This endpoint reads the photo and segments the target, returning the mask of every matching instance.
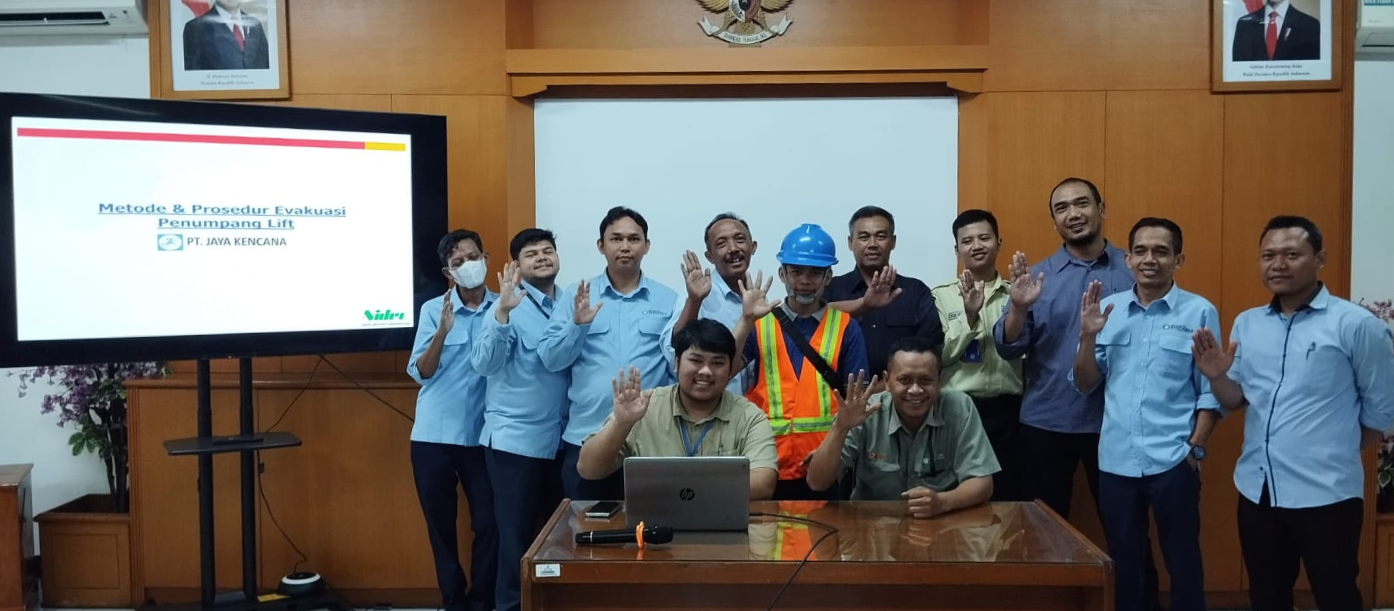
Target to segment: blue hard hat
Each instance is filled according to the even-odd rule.
[[[822,268],[832,267],[837,264],[835,244],[832,237],[818,225],[805,223],[786,235],[776,256],[779,263],[783,264]]]

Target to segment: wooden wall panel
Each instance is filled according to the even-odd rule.
[[[1224,262],[1221,279],[1225,288],[1223,310],[1228,320],[1245,309],[1267,303],[1271,297],[1260,281],[1258,266],[1258,246],[1261,229],[1270,217],[1280,214],[1296,214],[1308,217],[1324,229],[1325,248],[1331,255],[1321,277],[1337,295],[1349,295],[1349,247],[1337,229],[1343,226],[1342,217],[1349,214],[1349,204],[1340,200],[1349,177],[1341,175],[1342,159],[1352,153],[1342,149],[1343,106],[1341,93],[1291,93],[1225,96],[1223,242]]]
[[[268,506],[291,539],[309,559],[305,565],[339,584],[352,584],[353,589],[430,589],[435,587],[434,565],[412,478],[408,441],[413,424],[360,389],[317,389],[302,395],[276,429],[293,432],[303,441],[303,446],[261,453],[265,471],[261,478],[267,502],[261,505],[261,586],[272,587],[295,566],[297,555],[269,520]],[[258,430],[265,429],[280,416],[299,391],[292,389],[258,389],[256,400]],[[407,415],[414,415],[416,391],[412,388],[374,388],[375,394]],[[468,509],[461,503],[461,550],[469,550]]]
[[[507,86],[503,68],[503,0],[404,1],[386,2],[375,0],[296,0],[288,8],[292,94],[504,94]]]
[[[987,93],[989,118],[987,163],[989,206],[998,217],[1007,253],[1021,249],[1033,263],[1051,254],[1061,243],[1049,212],[1048,202],[1051,189],[1063,178],[1077,176],[1092,180],[1101,188],[1107,201],[1108,193],[1105,183],[1105,94],[1090,92],[1052,92],[1048,93]]]
[[[1210,90],[1210,4],[1187,0],[1160,0],[1153,2],[1120,2],[1108,0],[1054,0],[1049,3],[1029,0],[992,0],[990,20],[991,65],[985,76],[988,91],[1130,90],[1195,89]]]
[[[958,170],[958,207],[960,211],[977,208],[985,209],[989,206],[988,141],[990,115],[988,95],[965,95],[959,97]]]
[[[957,0],[823,0],[819,2],[796,2],[783,11],[768,14],[767,23],[773,25],[787,16],[793,21],[786,35],[765,42],[764,46],[902,46],[979,43],[984,29],[975,15],[965,15],[964,3]],[[725,48],[728,43],[706,36],[698,23],[702,18],[721,26],[726,15],[707,12],[696,0],[679,0],[675,3],[646,1],[617,4],[603,0],[533,0],[532,48],[649,48],[666,47]]]
[[[190,387],[167,392],[161,401],[153,402],[134,390],[130,414],[133,530],[132,542],[140,584],[147,588],[197,587],[200,582],[200,569],[197,458],[192,456],[171,457],[165,452],[163,441],[196,436],[196,392]],[[216,581],[220,588],[241,588],[240,482],[237,455],[225,454],[214,457],[215,555]],[[215,389],[212,395],[214,433],[231,434],[237,430],[238,392],[230,389]]]
[[[450,210],[449,219],[451,228],[468,228],[480,233],[490,257],[490,280],[508,261],[507,244],[512,235],[508,233],[507,114],[513,98],[505,96],[400,96],[393,96],[393,111],[441,115],[447,118],[448,173]]]

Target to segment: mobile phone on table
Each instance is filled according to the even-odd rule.
[[[593,519],[608,519],[618,512],[621,506],[619,502],[615,501],[601,501],[593,504],[585,509],[585,517]]]

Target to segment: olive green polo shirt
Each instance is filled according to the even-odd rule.
[[[721,404],[714,413],[696,421],[682,409],[677,385],[654,388],[647,411],[642,419],[634,425],[616,457],[614,468],[619,469],[626,457],[683,457],[688,455],[679,426],[686,430],[688,443],[697,447],[693,456],[746,456],[752,469],[777,469],[777,460],[773,430],[764,412],[745,398],[730,392],[724,392]],[[608,426],[614,419],[613,412],[601,427]]]
[[[903,492],[921,486],[937,492],[953,491],[963,480],[993,475],[1001,469],[987,438],[971,398],[959,391],[943,390],[937,405],[932,408],[918,431],[912,433],[905,428],[894,406],[889,392],[878,393],[869,400],[881,403],[881,408],[848,433],[842,452],[842,469],[854,469],[856,480],[851,499],[856,500],[900,500]]]
[[[957,280],[934,287],[932,292],[945,335],[942,357],[942,372],[943,388],[962,391],[974,397],[987,398],[1003,395],[1021,395],[1023,391],[1023,359],[1004,360],[994,346],[993,327],[1008,309],[1010,302],[1010,283],[1000,275],[984,286],[984,303],[975,326],[968,326],[964,303]]]

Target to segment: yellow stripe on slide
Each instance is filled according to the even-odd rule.
[[[402,151],[406,151],[406,145],[402,143],[368,142],[364,142],[364,150]]]

